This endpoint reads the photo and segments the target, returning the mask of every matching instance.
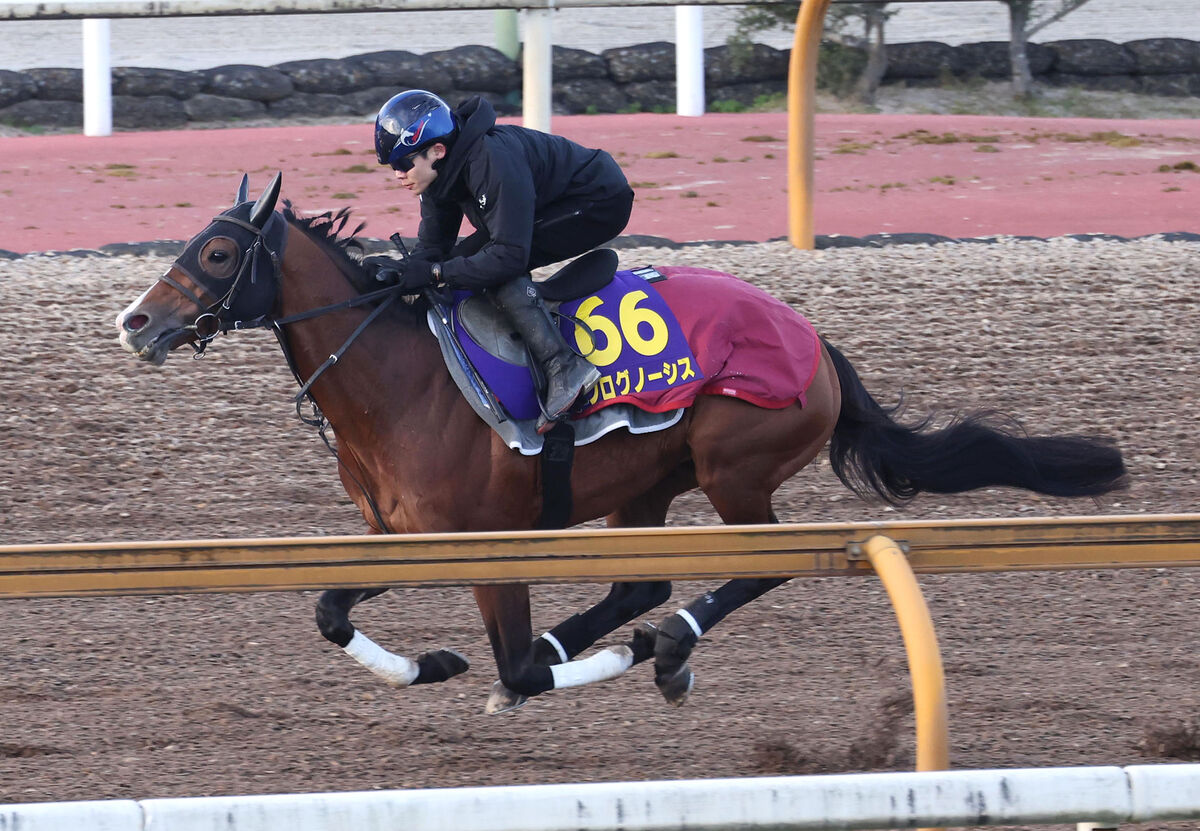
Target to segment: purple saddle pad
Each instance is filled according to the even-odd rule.
[[[598,291],[558,305],[558,324],[567,342],[601,370],[605,379],[625,379],[625,386],[637,385],[637,392],[654,392],[684,380],[695,381],[696,374],[685,379],[662,372],[663,365],[697,365],[676,317],[650,281],[663,278],[656,271],[639,269],[637,273],[630,271],[617,271],[612,281]],[[451,310],[451,326],[463,350],[478,374],[511,417],[518,420],[537,419],[540,410],[523,343],[484,297],[460,291]],[[636,404],[634,396],[619,396],[621,400]],[[596,400],[588,408],[596,409]]]

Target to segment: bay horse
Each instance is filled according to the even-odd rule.
[[[356,232],[343,233],[348,213],[301,218],[287,204],[279,211],[280,174],[252,204],[245,177],[234,204],[191,240],[171,268],[116,318],[121,344],[136,357],[160,366],[174,348],[189,344],[200,353],[218,333],[254,326],[271,326],[294,373],[335,431],[340,479],[373,533],[523,530],[535,528],[542,502],[537,458],[515,453],[475,414],[454,383],[426,321],[427,301],[380,302],[365,270],[349,252]],[[699,487],[725,524],[776,523],[771,494],[828,446],[832,470],[855,493],[900,503],[924,492],[953,493],[1006,485],[1056,496],[1093,496],[1125,486],[1125,469],[1120,452],[1110,440],[1084,436],[1028,437],[1009,419],[987,414],[961,415],[945,427],[901,424],[869,394],[846,358],[824,340],[805,402],[769,410],[723,395],[700,395],[673,427],[643,436],[619,430],[576,450],[570,525],[605,516],[610,526],[662,526],[674,497]],[[639,661],[653,658],[656,683],[669,703],[683,704],[694,682],[688,659],[699,638],[733,611],[785,582],[787,578],[733,579],[665,618],[660,625],[638,624],[629,642],[573,661],[599,639],[668,601],[670,582],[617,582],[598,604],[533,638],[528,585],[485,585],[472,588],[500,672],[487,708],[492,713],[518,706],[529,696],[615,677]],[[355,628],[348,617],[354,605],[387,589],[327,589],[317,601],[316,615],[320,633],[394,686],[443,681],[468,669],[467,659],[450,649],[432,650],[413,660],[380,647]]]

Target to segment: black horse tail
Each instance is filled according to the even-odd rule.
[[[831,467],[844,484],[864,498],[873,493],[894,504],[904,502],[922,492],[955,493],[986,487],[1011,486],[1049,495],[1071,497],[1100,495],[1126,486],[1126,471],[1120,451],[1113,440],[1084,436],[1029,437],[1013,419],[993,412],[980,412],[955,417],[947,427],[930,429],[932,416],[910,427],[896,422],[891,416],[900,408],[885,409],[867,391],[850,363],[839,351],[825,342],[841,385],[842,407],[829,447]]]

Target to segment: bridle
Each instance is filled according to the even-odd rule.
[[[202,357],[211,341],[225,332],[269,327],[277,338],[286,361],[301,390],[293,398],[298,418],[306,424],[316,428],[324,443],[365,495],[381,531],[391,533],[372,495],[342,461],[327,432],[330,425],[310,391],[314,383],[341,358],[362,332],[402,294],[402,286],[395,285],[360,295],[341,302],[285,316],[273,315],[282,283],[281,260],[291,226],[282,214],[274,211],[280,182],[278,176],[254,205],[245,199],[247,182],[244,177],[237,205],[213,218],[210,225],[190,240],[169,270],[158,278],[202,310],[192,323],[174,330],[192,332],[197,338],[192,344],[196,359]],[[324,361],[306,381],[299,372],[284,329],[287,325],[381,300],[335,352]],[[226,238],[236,246],[240,256],[231,277],[218,278],[205,273],[200,257],[208,242],[222,237],[210,232],[217,223],[229,223],[237,228]],[[207,305],[201,296],[170,275],[177,268],[200,292],[216,299]],[[248,243],[234,238],[248,233],[253,236]]]
[[[196,341],[191,344],[198,359],[217,336],[228,331],[274,326],[271,315],[280,287],[280,255],[286,244],[289,225],[280,214],[272,212],[261,228],[238,216],[249,203],[242,203],[212,219],[211,225],[191,240],[169,270],[158,278],[203,310],[192,323],[181,328],[196,334]],[[251,242],[244,247],[231,237],[224,237],[238,247],[239,259],[232,277],[218,278],[205,274],[199,257],[209,242],[220,237],[208,232],[218,223],[229,223],[253,235]],[[195,292],[171,276],[172,269],[182,272],[194,286],[215,300],[208,304]]]

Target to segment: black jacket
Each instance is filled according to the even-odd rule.
[[[453,286],[474,289],[496,286],[528,271],[534,223],[548,205],[564,200],[599,201],[629,191],[629,185],[618,164],[605,151],[586,148],[565,138],[513,125],[496,125],[495,111],[487,101],[474,96],[454,110],[461,129],[447,156],[439,164],[437,177],[421,197],[421,217],[417,255],[443,261],[443,279]],[[491,238],[476,254],[445,260],[457,238],[464,216],[474,227]]]

